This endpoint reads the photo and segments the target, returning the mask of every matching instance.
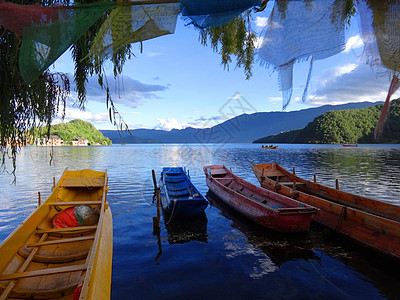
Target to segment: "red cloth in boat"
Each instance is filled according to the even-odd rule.
[[[98,215],[94,209],[89,206],[80,205],[82,206],[77,206],[68,208],[55,215],[53,219],[53,228],[62,228],[82,226],[88,226],[96,224],[98,221]]]

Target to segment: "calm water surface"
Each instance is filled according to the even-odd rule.
[[[203,164],[224,164],[238,175],[253,183],[258,184],[249,164],[276,161],[290,170],[295,166],[297,175],[310,179],[315,173],[319,182],[334,187],[337,177],[343,190],[400,205],[400,145],[362,145],[351,150],[337,145],[280,145],[277,150],[261,149],[259,145],[219,145],[116,145],[109,147],[57,147],[52,150],[53,161],[50,166],[51,147],[27,147],[21,150],[17,163],[17,183],[13,186],[11,175],[0,174],[0,241],[4,238],[33,211],[37,203],[38,190],[45,200],[50,193],[53,177],[59,178],[66,167],[72,170],[87,168],[97,170],[108,169],[110,190],[107,197],[112,209],[114,225],[114,247],[112,293],[112,299],[400,299],[400,263],[388,260],[333,233],[315,223],[307,234],[278,234],[251,223],[209,195],[202,169]],[[160,237],[153,235],[152,219],[156,214],[156,207],[153,202],[152,168],[159,174],[163,166],[185,166],[189,168],[192,180],[201,192],[209,198],[211,204],[202,216],[190,221],[162,220]]]

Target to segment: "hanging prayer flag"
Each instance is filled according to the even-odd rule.
[[[386,121],[389,110],[389,108],[390,100],[392,96],[400,86],[400,81],[398,75],[393,75],[392,79],[383,109],[374,131],[374,136],[375,140],[379,140],[383,132],[385,121]]]
[[[116,52],[124,46],[131,43],[139,42],[168,34],[172,34],[175,29],[177,17],[180,11],[180,7],[178,3],[172,3],[170,4],[156,5],[154,4],[134,6],[128,5],[119,5],[111,13],[100,29],[91,47],[90,52],[88,57],[94,61],[96,65],[101,64],[105,59],[109,58]]]
[[[367,0],[359,0],[357,3],[357,9],[360,16],[361,30],[364,46],[364,59],[368,65],[376,69],[382,74],[387,73],[392,74],[392,78],[383,109],[374,131],[374,137],[377,141],[381,137],[386,119],[389,112],[390,102],[392,96],[400,86],[398,74],[400,71],[400,34],[398,30],[400,26],[400,1],[392,1],[385,3],[378,3]],[[386,68],[387,72],[383,72]]]
[[[261,45],[257,52],[262,65],[273,68],[279,72],[280,87],[283,93],[283,110],[289,103],[292,95],[293,77],[293,66],[295,62],[310,59],[310,66],[306,84],[303,94],[303,102],[306,98],[309,82],[311,78],[312,68],[314,61],[324,59],[341,52],[344,48],[344,26],[343,21],[345,0],[313,0],[309,6],[307,1],[284,1],[287,8],[283,11],[278,10],[283,1],[276,0],[267,24],[264,30],[263,40]]]
[[[30,84],[41,74],[60,56],[109,9],[116,5],[111,2],[105,3],[81,4],[70,7],[55,6],[49,7],[55,12],[49,20],[46,15],[42,15],[43,22],[31,22],[31,24],[25,24],[22,35],[23,37],[19,57],[19,65],[21,75],[26,84]]]
[[[254,6],[263,4],[261,0],[187,0],[181,0],[182,15],[190,19],[192,24],[200,28],[204,28],[216,26],[220,26],[232,20],[246,10]]]
[[[57,14],[55,10],[51,7],[45,7],[37,5],[22,5],[9,2],[0,2],[0,25],[9,30],[21,36],[24,28],[33,24],[37,24],[46,23],[57,20]]]

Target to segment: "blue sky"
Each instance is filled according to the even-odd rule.
[[[202,46],[199,41],[199,31],[192,26],[185,26],[185,21],[179,16],[175,33],[143,42],[143,54],[137,44],[132,45],[135,56],[125,64],[123,74],[114,80],[112,76],[112,67],[110,63],[106,67],[109,73],[109,83],[114,92],[113,99],[119,112],[131,129],[146,128],[170,130],[174,128],[181,129],[187,127],[210,127],[224,121],[228,117],[221,110],[228,101],[239,97],[246,102],[251,109],[248,113],[255,112],[282,111],[282,94],[279,88],[277,73],[270,68],[261,67],[257,62],[254,66],[252,79],[246,81],[243,69],[235,69],[235,61],[231,64],[229,72],[220,64],[220,56],[209,47]],[[295,63],[293,79],[293,94],[291,102],[285,111],[298,110],[326,104],[338,104],[363,101],[384,101],[390,83],[388,76],[379,77],[362,61],[363,45],[358,31],[359,23],[355,17],[351,26],[346,32],[346,51],[327,59],[315,61],[312,75],[310,96],[304,104],[300,99],[307,77],[309,62]],[[82,111],[72,105],[75,101],[75,92],[68,101],[67,113],[64,122],[77,118],[90,122],[98,129],[115,129],[109,120],[105,102],[105,93],[97,86],[97,78],[89,79],[86,110]],[[68,51],[57,60],[50,70],[73,73],[74,68]],[[263,24],[270,14],[273,4],[271,0],[265,11],[255,14],[253,28],[260,33]],[[58,118],[55,123],[61,122]]]

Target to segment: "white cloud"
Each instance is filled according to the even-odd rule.
[[[146,55],[149,57],[156,57],[162,55],[162,53],[160,52],[154,52],[148,51],[150,52],[146,52]]]
[[[113,103],[123,104],[132,108],[136,108],[142,105],[147,101],[157,99],[159,98],[156,93],[165,91],[169,87],[162,85],[146,84],[127,76],[119,77],[116,79],[110,74],[106,79],[109,85]],[[106,91],[100,87],[97,81],[97,77],[90,77],[86,86],[87,92],[86,98],[90,101],[95,101],[105,103],[106,101]],[[71,91],[75,91],[75,86],[72,80]]]
[[[268,19],[267,17],[261,17],[257,16],[255,22],[256,26],[259,27],[265,27],[267,25]]]
[[[57,117],[53,122],[52,124],[57,124],[62,122],[66,123],[72,120],[79,119],[84,121],[89,122],[95,127],[98,129],[108,128],[110,127],[110,123],[108,113],[104,112],[105,113],[95,113],[88,111],[83,111],[77,108],[67,107],[66,108],[66,114],[64,120],[61,120],[61,116]]]
[[[372,102],[383,101],[385,100],[390,83],[388,76],[379,76],[367,65],[359,65],[357,66],[351,65],[338,67],[331,70],[322,77],[312,79],[314,87],[311,90],[307,99],[307,103],[312,105],[341,104],[351,102],[361,102],[365,101]],[[399,97],[400,93],[398,92],[391,98],[393,99]]]
[[[339,77],[345,74],[351,73],[354,70],[358,67],[356,64],[346,64],[346,65],[335,67],[333,68],[334,76],[335,77]]]
[[[208,118],[207,118],[203,116],[190,122],[184,122],[182,123],[175,119],[176,118],[161,119],[157,119],[159,123],[153,128],[159,130],[164,130],[169,131],[173,129],[184,129],[189,127],[199,129],[209,128],[217,125],[227,120],[224,116],[220,116]]]
[[[361,35],[357,35],[349,38],[346,44],[344,52],[348,52],[354,49],[356,49],[364,46],[364,44],[360,36]]]
[[[186,128],[185,124],[181,123],[174,118],[169,118],[167,119],[157,119],[159,123],[160,124],[156,125],[154,129],[170,131],[173,129],[182,129]]]

